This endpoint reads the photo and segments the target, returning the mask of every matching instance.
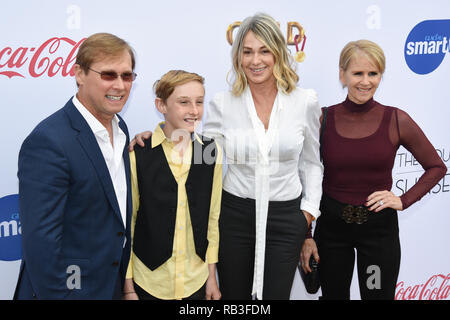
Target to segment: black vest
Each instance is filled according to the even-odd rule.
[[[172,256],[176,218],[178,185],[170,169],[161,144],[154,148],[151,147],[151,138],[145,141],[145,147],[135,146],[137,176],[140,198],[140,203],[135,226],[133,242],[133,252],[150,270],[155,270]],[[186,184],[186,190],[194,238],[196,253],[204,262],[208,245],[207,236],[214,170],[217,154],[214,141],[202,136],[203,145],[194,139],[191,164]]]

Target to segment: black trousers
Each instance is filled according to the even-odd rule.
[[[368,221],[362,224],[352,223],[348,224],[340,217],[344,205],[324,194],[321,204],[321,215],[317,222],[314,236],[320,257],[319,270],[322,294],[322,299],[335,299],[346,300],[350,299],[350,289],[355,261],[355,252],[356,250],[358,277],[361,299],[366,300],[394,300],[400,264],[400,247],[398,223],[398,219],[396,210],[388,208],[376,213],[369,213]]]
[[[221,215],[219,221],[220,237],[218,270],[219,284],[223,300],[229,299],[248,300],[252,299],[252,290],[255,250],[255,201],[251,199],[242,199],[223,190]],[[307,221],[300,209],[300,198],[289,201],[273,201],[269,202],[266,236],[265,266],[264,275],[263,299],[289,300],[296,268],[299,261],[300,253],[307,229]]]

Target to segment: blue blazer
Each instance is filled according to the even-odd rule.
[[[120,119],[119,125],[128,138],[123,153],[127,185],[127,214],[126,229],[123,223],[111,178],[99,146],[94,135],[89,126],[70,99],[64,107],[41,122],[24,141],[19,154],[18,172],[19,184],[19,212],[21,221],[23,256],[15,298],[20,299],[110,299],[122,288],[129,259],[131,242],[130,225],[132,208],[129,155],[127,150],[129,141],[128,130],[124,121]]]

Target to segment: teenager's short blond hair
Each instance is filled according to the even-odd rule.
[[[80,46],[78,50],[75,63],[79,65],[86,74],[89,72],[89,69],[93,63],[106,58],[113,57],[119,57],[125,51],[130,54],[132,65],[132,71],[135,67],[135,56],[132,48],[126,41],[110,33],[97,33],[88,37]]]
[[[189,72],[182,70],[171,70],[162,76],[160,80],[158,80],[154,83],[153,87],[156,97],[161,99],[165,103],[177,86],[185,84],[192,81],[197,81],[204,85],[204,78],[198,74]]]
[[[278,87],[285,93],[289,93],[294,90],[299,79],[293,67],[293,60],[288,50],[286,41],[277,23],[270,15],[259,13],[255,15],[248,17],[241,23],[232,47],[232,70],[233,74],[232,87],[232,93],[236,96],[240,96],[244,91],[248,84],[244,71],[241,64],[244,39],[248,32],[252,31],[255,35],[267,48],[275,56],[275,63],[273,73],[276,79]]]
[[[342,50],[340,55],[339,64],[340,69],[346,71],[351,60],[356,54],[365,54],[378,69],[381,74],[383,74],[385,70],[386,63],[385,56],[383,51],[379,45],[371,41],[362,39],[363,40],[352,41],[346,44],[346,45]]]

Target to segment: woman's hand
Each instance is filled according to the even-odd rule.
[[[152,133],[151,131],[144,131],[144,132],[137,134],[136,134],[134,139],[130,141],[129,146],[129,152],[133,151],[134,147],[136,144],[136,143],[142,147],[146,146],[145,145],[144,140],[148,139],[151,137]]]
[[[303,214],[304,214],[305,218],[307,221],[308,227],[307,225],[308,229],[311,224],[313,220],[313,216],[308,212],[304,210],[302,210]]]
[[[303,269],[305,273],[307,273],[312,272],[311,267],[310,269],[309,262],[312,254],[314,258],[317,263],[319,263],[320,259],[318,252],[317,246],[314,240],[315,239],[309,238],[309,239],[305,239],[302,249],[300,257],[300,261]]]
[[[382,191],[377,191],[372,193],[367,199],[366,206],[369,207],[368,211],[378,212],[386,208],[391,208],[399,211],[403,210],[403,206],[400,197],[395,196],[392,192],[386,190]]]

